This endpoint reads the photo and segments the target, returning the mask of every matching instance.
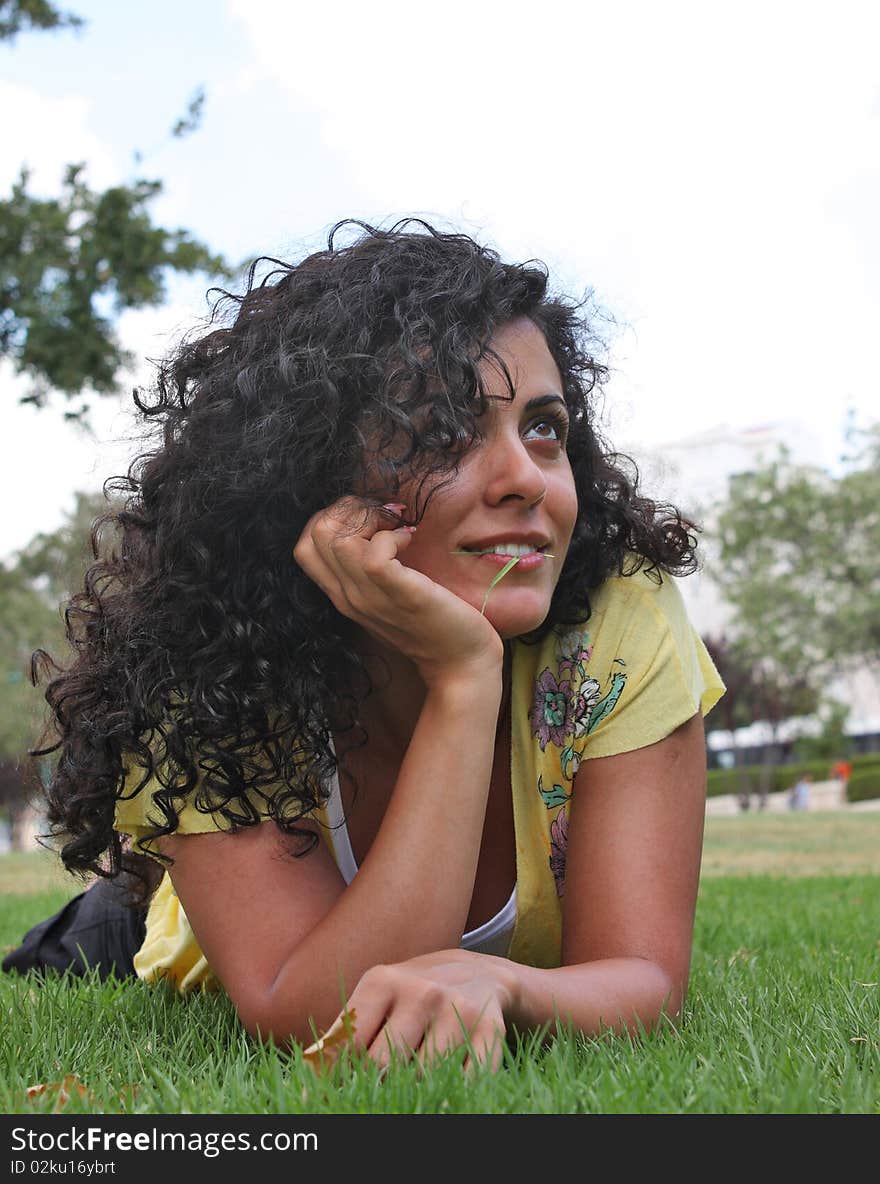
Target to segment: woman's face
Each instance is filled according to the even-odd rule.
[[[401,560],[405,566],[418,570],[481,610],[491,581],[515,554],[522,557],[489,593],[484,614],[503,638],[515,637],[536,628],[545,620],[566,555],[578,512],[574,479],[565,449],[568,415],[563,397],[561,377],[541,331],[525,317],[506,326],[492,339],[492,349],[505,361],[516,393],[512,401],[506,378],[491,358],[480,366],[490,405],[480,420],[481,442],[463,458],[457,475],[435,493]]]

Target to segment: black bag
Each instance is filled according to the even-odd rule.
[[[81,976],[96,967],[100,980],[104,980],[112,975],[120,979],[134,975],[133,959],[143,942],[146,928],[146,906],[132,906],[127,885],[116,880],[99,879],[84,892],[71,899],[59,912],[30,929],[19,946],[7,954],[2,961],[3,971],[20,973],[54,971]]]

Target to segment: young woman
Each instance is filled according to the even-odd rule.
[[[384,1064],[395,1054],[426,1059],[467,1042],[476,1058],[498,1066],[505,1031],[563,1024],[585,1032],[646,1027],[680,1011],[687,989],[704,817],[705,759],[703,717],[724,689],[686,615],[674,577],[695,568],[693,527],[677,511],[644,498],[597,433],[594,396],[603,378],[584,308],[551,293],[541,264],[510,265],[473,240],[410,219],[385,231],[355,222],[356,236],[287,266],[222,303],[208,332],[184,344],[160,370],[154,401],[135,396],[145,418],[161,426],[162,442],[129,469],[126,508],[99,521],[115,527],[115,542],[90,570],[66,617],[75,660],[47,685],[59,753],[47,807],[67,867],[105,877],[54,923],[52,940],[81,961],[178,986],[225,989],[249,1033],[307,1045],[328,1029]],[[107,901],[140,852],[161,876],[144,918]],[[117,944],[86,948],[99,931]]]

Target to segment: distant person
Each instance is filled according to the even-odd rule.
[[[795,781],[795,783],[789,791],[788,804],[790,809],[796,811],[809,809],[810,801],[810,788],[813,777],[809,774],[804,774]]]
[[[344,1032],[343,1001],[358,1016],[349,1040],[384,1065],[394,1052],[428,1058],[470,1042],[477,1059],[499,1065],[505,1031],[551,1028],[559,1018],[589,1036],[611,1027],[636,1033],[680,1012],[687,991],[705,812],[706,752],[703,717],[724,690],[672,578],[695,570],[693,526],[675,508],[647,498],[598,434],[598,394],[604,370],[591,354],[592,325],[581,304],[552,294],[543,264],[511,264],[470,238],[409,220],[386,231],[360,224],[332,232],[326,250],[284,265],[222,304],[209,330],[185,342],[161,369],[155,400],[135,399],[160,439],[128,470],[126,508],[109,516],[118,542],[93,568],[67,615],[74,660],[47,685],[57,757],[47,807],[67,868],[108,875],[8,958],[8,967],[76,966],[78,939],[93,963],[182,989],[223,988],[249,1033],[310,1045],[315,1031]],[[120,909],[117,897],[134,852],[147,856],[159,882],[140,914]],[[111,933],[117,954],[102,953],[102,933]]]
[[[848,759],[842,758],[833,765],[831,772],[832,779],[837,780],[839,784],[840,801],[842,805],[848,804],[848,785],[852,772],[852,764]]]

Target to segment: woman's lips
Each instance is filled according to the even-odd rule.
[[[472,563],[486,563],[499,569],[507,565],[513,557],[509,554],[499,553],[459,552],[461,558]],[[510,574],[519,571],[530,571],[540,567],[545,562],[553,557],[538,551],[534,551],[519,557]]]

